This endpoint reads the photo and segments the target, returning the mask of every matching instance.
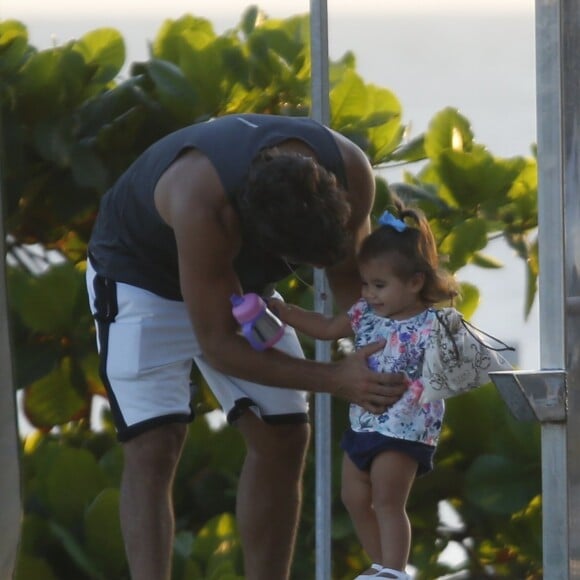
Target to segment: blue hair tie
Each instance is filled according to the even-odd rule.
[[[379,219],[379,224],[383,226],[389,226],[393,228],[398,232],[402,232],[407,229],[407,225],[401,220],[397,218],[392,214],[388,211],[385,211]]]

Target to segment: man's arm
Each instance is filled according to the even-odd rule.
[[[356,256],[361,243],[371,232],[370,214],[372,210],[375,196],[375,179],[373,170],[364,152],[356,145],[338,133],[333,133],[342,155],[346,171],[348,190],[348,200],[351,206],[351,215],[348,225],[351,235],[351,243],[348,255],[341,263],[327,269],[326,273],[336,304],[340,310],[346,310],[359,299],[361,290],[361,283]]]

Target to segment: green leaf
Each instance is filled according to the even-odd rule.
[[[346,512],[340,512],[333,516],[331,524],[331,533],[333,540],[339,540],[347,538],[352,536],[354,530],[352,520]]]
[[[172,579],[177,580],[203,580],[205,577],[199,564],[191,558],[194,535],[189,531],[178,531],[175,536],[173,548]]]
[[[20,554],[18,558],[17,563],[14,580],[31,580],[35,579],[50,580],[59,580],[51,568],[48,562],[39,556],[27,555]]]
[[[23,405],[23,410],[29,422],[37,428],[51,428],[57,425],[62,425],[74,419],[85,415],[88,411],[87,400],[79,394],[71,376],[70,361],[64,360],[60,366],[27,387],[24,392]]]
[[[367,112],[367,96],[364,83],[359,75],[353,71],[350,70],[345,72],[342,80],[333,87],[329,94],[331,115],[331,124],[337,131],[342,132],[345,126],[348,126],[353,118],[364,116]]]
[[[460,296],[457,298],[455,306],[463,315],[465,319],[469,320],[475,312],[479,304],[480,298],[480,293],[477,287],[471,284],[464,282],[460,283]]]
[[[42,516],[30,513],[26,513],[23,518],[21,529],[19,549],[21,554],[32,555],[41,551],[45,552],[51,549],[50,536],[49,534],[48,523]]]
[[[216,36],[212,25],[207,19],[196,17],[192,15],[186,15],[176,20],[167,19],[163,23],[157,34],[152,46],[152,54],[155,59],[169,61],[179,66],[182,56],[183,45],[187,44],[194,49],[198,50],[203,48],[215,40]]]
[[[85,64],[81,55],[65,46],[34,53],[25,63],[18,78],[19,106],[29,119],[45,119],[55,115],[62,114],[85,97],[85,86],[84,82]],[[39,101],[43,103],[43,107],[38,106]]]
[[[107,481],[107,485],[112,486],[120,487],[121,483],[124,460],[123,451],[121,446],[115,444],[112,448],[105,452],[99,460],[99,466]]]
[[[183,49],[183,53],[180,59],[180,67],[189,85],[196,88],[196,116],[206,111],[219,110],[226,99],[224,91],[228,74],[224,69],[223,55],[226,47],[230,48],[231,44],[228,40],[219,39],[202,49],[194,49],[192,46],[190,50]]]
[[[91,580],[106,580],[106,577],[101,574],[93,561],[88,557],[78,539],[69,530],[55,522],[50,522],[49,526],[52,535],[59,541],[66,552],[71,558],[78,568]]]
[[[241,31],[246,35],[250,35],[254,30],[260,17],[263,16],[258,7],[254,5],[250,5],[244,12],[239,26]]]
[[[20,22],[13,20],[0,21],[0,74],[14,74],[23,64],[32,51],[28,44],[28,33],[26,27]]]
[[[235,497],[234,484],[239,477],[213,469],[207,469],[195,475],[197,476],[189,483],[190,493],[194,499],[195,507],[198,517],[206,520],[224,511],[235,511]]]
[[[80,133],[85,141],[95,136],[99,136],[100,132],[108,129],[109,125],[134,114],[134,107],[149,103],[151,98],[144,94],[140,86],[142,77],[128,79],[94,99],[84,102],[79,109]],[[119,146],[119,141],[111,141],[110,146]]]
[[[125,58],[125,46],[123,38],[117,30],[112,28],[101,28],[92,31],[82,36],[78,41],[73,44],[73,49],[82,54],[86,63],[92,68],[91,81],[99,85],[105,85],[111,81],[117,76],[124,64]]]
[[[431,215],[449,211],[449,205],[438,196],[435,188],[428,184],[423,184],[419,185],[406,182],[390,184],[390,188],[405,204],[409,205],[416,204],[422,207],[427,215]]]
[[[212,449],[214,433],[210,428],[206,419],[204,416],[198,416],[189,429],[181,459],[178,466],[176,477],[187,479],[191,477],[191,473],[195,473],[208,465],[212,454]]]
[[[284,98],[286,93],[294,86],[303,87],[304,80],[301,74],[304,70],[307,59],[304,48],[286,29],[284,24],[277,21],[266,20],[249,35],[247,41],[247,47],[249,52],[248,59],[250,67],[250,82],[272,93],[270,98],[278,102]],[[300,26],[294,28],[300,30]]]
[[[243,577],[237,576],[238,568],[241,573],[242,561],[242,553],[240,541],[236,538],[230,538],[222,541],[217,548],[211,555],[208,561],[206,572],[208,580],[243,580]]]
[[[226,513],[214,517],[206,523],[198,533],[194,540],[192,552],[194,558],[203,561],[208,561],[211,555],[219,548],[223,541],[232,540],[237,536],[236,524],[235,519],[232,514]]]
[[[503,159],[495,158],[486,150],[482,147],[475,147],[468,151],[442,151],[438,158],[437,165],[442,179],[461,208],[474,208],[483,203],[495,207],[498,202],[504,202],[514,180],[520,173],[526,162],[523,158]]]
[[[205,577],[199,564],[195,561],[185,558],[174,551],[172,565],[172,580],[204,580]]]
[[[56,164],[62,168],[67,167],[70,162],[70,150],[75,142],[74,127],[74,121],[70,118],[65,118],[55,117],[38,123],[35,127],[33,133],[34,142],[37,150],[43,158]]]
[[[376,191],[375,200],[373,208],[373,214],[377,219],[385,210],[392,203],[393,193],[394,192],[384,178],[379,175],[375,175],[375,181]]]
[[[538,289],[539,260],[538,251],[538,240],[536,240],[530,248],[529,257],[525,262],[526,274],[526,286],[525,309],[525,316],[528,317],[532,309]]]
[[[155,85],[158,98],[160,103],[165,107],[178,119],[184,123],[193,119],[193,112],[198,100],[198,96],[196,92],[182,72],[177,66],[169,62],[156,59],[152,59],[147,66],[150,75]]]
[[[85,293],[85,286],[83,274],[78,272],[70,262],[66,261],[51,267],[45,272],[38,276],[27,274],[21,270],[12,272],[9,290],[12,303],[18,315],[29,328],[35,331],[43,333],[65,333],[75,328],[78,322],[73,306],[77,304],[80,295]]]
[[[16,318],[13,326],[15,329],[13,333],[14,341],[14,356],[16,389],[23,389],[53,371],[57,362],[62,355],[62,345],[53,340],[43,340],[37,337],[29,337],[29,333]]]
[[[276,56],[276,60],[288,70],[293,68],[299,63],[300,57],[304,50],[304,38],[301,37],[305,30],[299,25],[297,26],[293,19],[288,21],[272,20],[266,20],[257,28],[255,28],[250,37],[250,44],[256,43],[256,47],[267,47],[268,51]]]
[[[84,534],[87,551],[92,560],[98,563],[106,578],[120,578],[127,567],[124,544],[121,530],[119,514],[119,489],[104,488],[86,509],[84,520]]]
[[[470,263],[476,266],[488,269],[501,269],[504,265],[502,262],[492,256],[485,255],[479,252],[475,252],[472,257]]]
[[[388,160],[391,161],[396,161],[415,162],[424,160],[426,158],[425,145],[425,135],[423,134],[399,146],[389,155]]]
[[[82,523],[84,516],[84,512],[87,507],[104,487],[104,477],[93,455],[87,450],[62,446],[53,452],[50,457],[50,462],[44,462],[40,485],[47,503],[46,507],[56,522],[65,526]]]
[[[528,468],[506,457],[498,455],[483,455],[476,459],[466,474],[466,498],[479,507],[487,512],[509,515],[524,508],[538,492],[538,483],[534,478],[530,478],[530,472]]]
[[[369,134],[370,141],[369,154],[371,160],[379,160],[387,158],[399,145],[404,133],[404,128],[401,124],[402,111],[400,102],[391,91],[372,85],[367,85],[367,106],[375,112],[367,117],[363,122],[366,126],[370,125]],[[376,123],[368,123],[374,118],[378,119]]]
[[[449,150],[462,151],[466,151],[470,150],[473,143],[473,135],[469,121],[454,108],[446,108],[435,115],[430,122],[428,130],[425,135],[425,150],[429,158],[435,159],[442,153]]]
[[[461,267],[468,263],[473,253],[482,249],[487,245],[487,228],[485,220],[478,218],[472,218],[455,225],[451,231],[442,242],[440,246],[440,252],[450,258],[447,264],[448,269],[452,272],[456,271]]]
[[[485,386],[446,401],[446,414],[444,424],[444,435],[440,447],[440,452],[448,457],[447,462],[454,464],[459,460],[462,464],[490,451],[490,435],[497,430],[504,419],[504,413],[496,412],[503,404],[498,395],[492,387]],[[474,421],[473,417],[477,417],[477,421]]]
[[[70,150],[70,164],[72,172],[76,182],[83,187],[92,187],[102,192],[106,191],[109,180],[109,173],[103,161],[91,146],[81,143],[75,143]]]
[[[210,465],[214,468],[225,473],[236,475],[240,473],[243,465],[243,458],[245,455],[245,444],[238,430],[229,425],[220,429],[213,436],[211,450],[211,460]]]

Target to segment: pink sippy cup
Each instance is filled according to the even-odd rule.
[[[268,309],[266,304],[260,296],[254,293],[248,293],[242,296],[234,294],[229,298],[232,304],[232,313],[241,326],[242,334],[249,342],[254,349],[261,351],[271,347],[277,343],[283,336],[285,325]]]

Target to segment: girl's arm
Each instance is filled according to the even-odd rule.
[[[320,313],[309,311],[292,304],[288,304],[278,299],[273,298],[268,300],[268,305],[271,309],[281,320],[303,333],[314,338],[324,340],[330,340],[342,338],[353,335],[353,333],[349,317],[345,312],[332,317],[328,317]]]

